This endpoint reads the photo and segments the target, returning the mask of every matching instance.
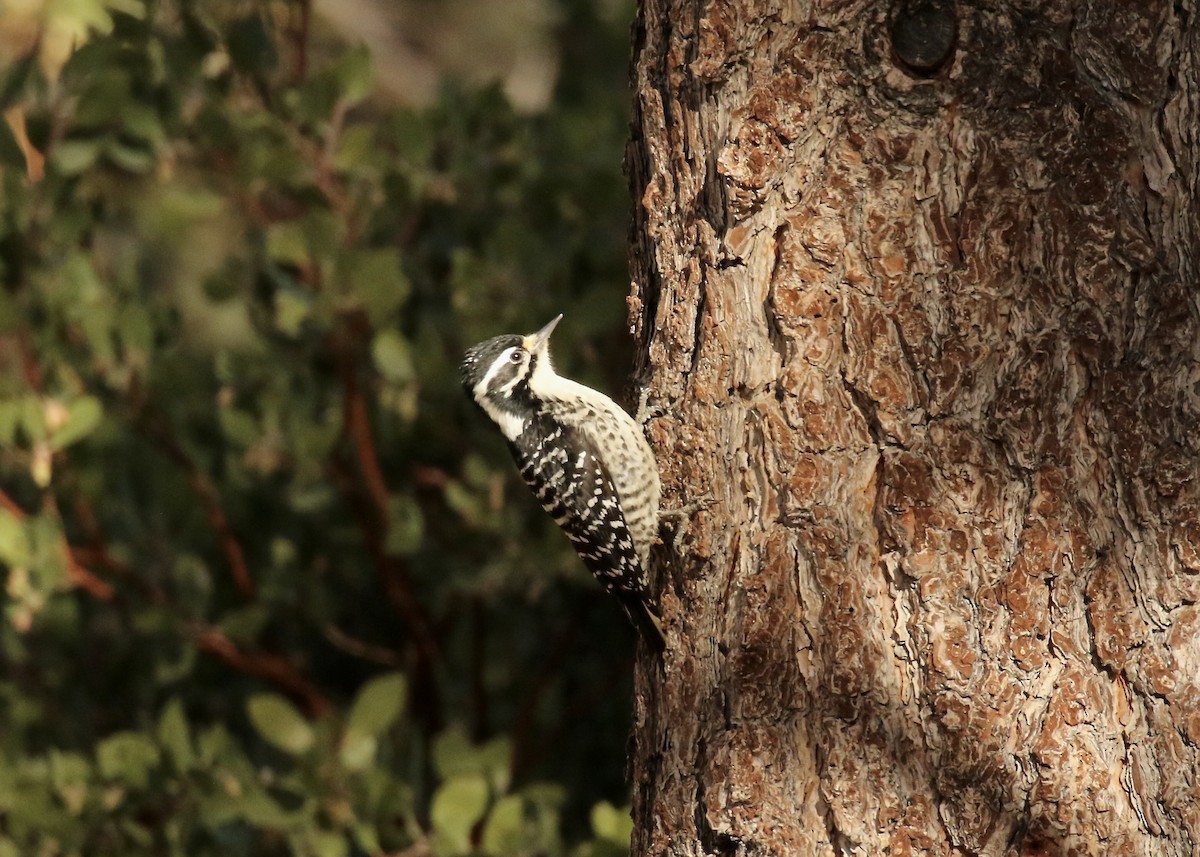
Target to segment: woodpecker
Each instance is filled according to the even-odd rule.
[[[616,596],[631,621],[654,650],[662,652],[665,642],[659,617],[650,600],[646,570],[650,548],[657,535],[660,482],[656,462],[638,423],[607,395],[555,373],[547,341],[561,318],[561,314],[536,333],[525,335],[501,335],[468,348],[460,369],[463,388],[501,430],[523,478],[540,503],[571,540],[577,553],[605,590]]]

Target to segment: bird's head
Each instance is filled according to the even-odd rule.
[[[461,381],[464,387],[474,400],[499,421],[494,411],[517,413],[525,405],[531,404],[534,396],[530,383],[536,373],[540,375],[553,374],[548,344],[549,337],[562,317],[561,313],[537,332],[523,336],[514,334],[497,336],[477,344],[468,349],[460,368]]]

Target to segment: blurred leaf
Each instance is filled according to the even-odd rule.
[[[509,787],[510,774],[512,761],[512,742],[507,736],[500,736],[487,742],[480,747],[478,753],[482,770],[486,775],[491,786],[498,793],[504,793]]]
[[[307,752],[314,745],[315,735],[308,723],[295,707],[279,694],[263,693],[252,696],[247,702],[247,713],[251,722],[260,735],[270,743],[290,754],[297,755]]]
[[[370,54],[364,46],[360,45],[345,52],[334,65],[334,74],[340,86],[343,100],[350,105],[359,103],[369,95],[373,84],[372,64]]]
[[[389,497],[388,510],[389,527],[386,540],[385,549],[389,555],[400,556],[411,554],[421,546],[424,529],[424,520],[420,507],[413,498],[406,495],[394,495]]]
[[[628,809],[618,809],[608,802],[600,802],[593,806],[591,814],[591,824],[594,834],[600,839],[628,848],[633,829],[633,823]]]
[[[96,138],[71,138],[56,145],[51,152],[51,162],[56,169],[62,173],[69,176],[78,175],[89,169],[94,165],[101,153],[103,146],[103,140]]]
[[[25,566],[29,563],[30,555],[30,547],[26,529],[22,520],[13,515],[7,508],[0,507],[0,558],[11,568],[15,566]]]
[[[464,728],[458,724],[452,724],[435,738],[432,748],[432,760],[435,771],[440,778],[447,779],[462,773],[478,773],[482,771],[481,762]]]
[[[406,690],[405,677],[399,673],[390,673],[373,679],[365,684],[356,697],[351,707],[341,745],[341,760],[348,769],[357,770],[366,767],[374,757],[380,736],[395,722],[403,708]]]
[[[54,750],[50,754],[51,779],[60,798],[71,814],[77,816],[82,813],[90,787],[91,766],[82,755]]]
[[[378,737],[393,725],[403,709],[406,695],[406,682],[404,674],[396,672],[375,677],[366,683],[359,692],[349,712],[346,729],[347,735],[356,734]]]
[[[487,808],[489,797],[488,785],[482,776],[467,774],[446,780],[434,795],[430,810],[430,819],[434,830],[451,854],[467,854],[470,850],[470,835],[473,827],[483,816]]]
[[[378,326],[387,324],[409,296],[411,286],[403,271],[399,251],[394,248],[380,248],[355,252],[346,261],[346,279],[362,301],[372,324]]]
[[[253,788],[239,798],[236,811],[238,815],[251,825],[279,829],[295,827],[302,823],[303,819],[300,815],[288,812],[278,801],[261,789]]]
[[[275,323],[277,328],[287,336],[295,337],[301,334],[304,322],[310,317],[312,310],[312,301],[310,297],[297,291],[280,289],[275,296]]]
[[[456,480],[448,480],[444,487],[443,495],[448,507],[460,516],[468,523],[474,526],[482,527],[485,523],[488,516],[485,499]]]
[[[60,450],[86,437],[99,425],[103,417],[103,409],[99,400],[92,396],[84,396],[72,401],[67,407],[66,421],[59,428],[51,432],[48,440],[52,449]]]
[[[159,749],[151,739],[138,732],[127,731],[116,733],[103,740],[97,745],[96,752],[97,762],[101,775],[110,780],[116,780],[135,788],[144,788],[148,785],[151,772],[158,766],[160,759]]]
[[[377,334],[372,344],[372,356],[376,367],[385,378],[394,383],[405,383],[414,379],[415,373],[408,344],[397,332],[390,330],[385,330]]]
[[[345,857],[349,852],[349,844],[344,834],[332,831],[314,830],[307,836],[307,843],[313,857]]]
[[[281,263],[300,266],[308,264],[309,258],[308,244],[303,225],[299,221],[273,224],[266,232],[266,252],[270,258]]]
[[[379,853],[382,849],[379,836],[374,826],[370,824],[357,824],[353,826],[352,833],[354,841],[358,848],[370,854]]]
[[[155,165],[155,155],[150,151],[141,147],[113,141],[109,141],[105,148],[105,153],[115,164],[132,173],[146,173]]]
[[[194,765],[195,758],[188,726],[181,701],[177,698],[173,698],[164,709],[158,724],[158,739],[173,761],[177,770],[186,771]]]
[[[271,618],[270,612],[267,606],[260,603],[234,609],[223,615],[219,624],[220,629],[235,643],[250,642],[257,638]]]
[[[342,739],[339,757],[342,764],[347,770],[358,771],[365,769],[373,762],[379,745],[378,738],[372,735],[353,733],[347,733]]]
[[[498,800],[489,813],[483,832],[482,845],[485,853],[501,855],[520,853],[521,847],[529,844],[529,832],[526,825],[524,800],[520,796],[509,795]]]
[[[152,148],[160,148],[165,141],[163,126],[156,111],[146,104],[133,104],[120,116],[127,134],[146,143]]]
[[[218,410],[218,419],[225,436],[239,446],[250,446],[261,434],[257,420],[251,414],[233,407],[225,407]]]
[[[373,173],[378,167],[378,151],[374,127],[366,125],[358,125],[346,129],[342,132],[334,159],[334,165],[340,171],[348,171],[364,167]]]

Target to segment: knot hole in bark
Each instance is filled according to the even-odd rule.
[[[957,19],[953,0],[900,0],[894,8],[890,33],[891,45],[897,59],[914,75],[928,77],[937,72],[953,54],[957,36]]]

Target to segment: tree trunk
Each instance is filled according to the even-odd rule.
[[[1183,855],[1200,853],[1200,256],[1200,34],[1194,1],[903,2],[644,0],[634,38],[635,138],[628,162],[636,199],[631,310],[645,354],[640,378],[664,412],[647,426],[664,476],[665,507],[709,500],[656,555],[669,645],[662,668],[647,660],[639,674],[634,766],[634,855],[978,854],[983,855]]]

